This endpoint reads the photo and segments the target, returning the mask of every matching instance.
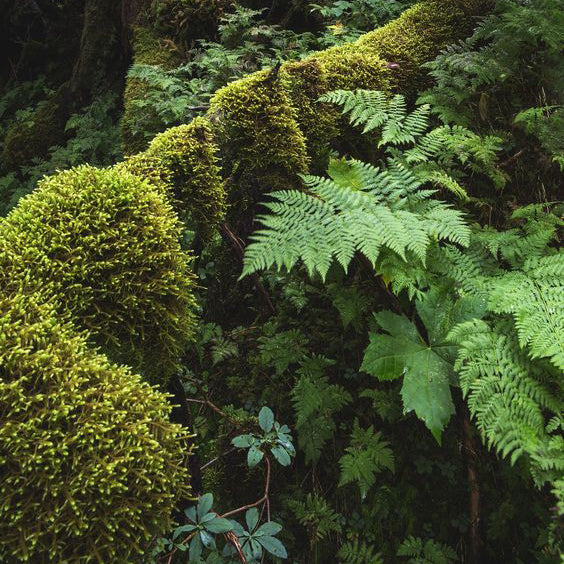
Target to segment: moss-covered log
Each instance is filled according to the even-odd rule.
[[[264,190],[297,185],[297,174],[308,169],[336,136],[337,115],[315,102],[322,93],[335,88],[375,88],[411,92],[422,85],[425,76],[419,65],[436,54],[443,46],[469,33],[475,16],[489,8],[489,1],[430,0],[408,10],[396,21],[348,45],[321,52],[300,63],[293,63],[234,82],[216,93],[207,117],[158,136],[145,152],[109,170],[82,167],[46,178],[0,225],[0,473],[2,561],[53,562],[126,562],[137,549],[132,538],[146,539],[166,528],[175,493],[182,490],[187,478],[180,462],[180,430],[166,423],[166,399],[123,368],[113,365],[92,347],[93,342],[152,376],[172,368],[192,324],[191,276],[178,242],[179,224],[167,199],[174,198],[202,224],[216,224],[224,211],[223,174],[232,206],[247,208]]]
[[[410,94],[427,84],[426,74],[421,64],[433,58],[442,48],[471,32],[477,16],[484,14],[491,8],[491,0],[430,0],[416,5],[404,12],[400,18],[379,29],[364,35],[355,42],[319,52],[298,63],[290,62],[272,71],[263,71],[234,82],[219,90],[212,99],[208,117],[214,124],[223,164],[223,174],[230,179],[228,187],[230,202],[238,207],[255,201],[259,192],[299,185],[297,175],[313,163],[318,164],[328,146],[337,135],[339,115],[332,109],[317,103],[317,98],[328,90],[365,88]]]

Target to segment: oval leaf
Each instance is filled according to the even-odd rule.
[[[248,452],[247,459],[247,463],[250,469],[255,466],[263,459],[264,453],[254,446],[252,446]]]
[[[256,537],[265,535],[270,536],[274,535],[278,533],[282,530],[282,525],[278,524],[279,523],[269,521],[260,526],[254,535]]]
[[[198,518],[201,520],[210,510],[212,506],[213,502],[213,496],[211,493],[207,493],[199,498],[197,508]]]
[[[245,517],[247,525],[248,530],[251,534],[255,528],[257,524],[258,520],[258,509],[253,507],[247,511]]]
[[[256,540],[270,553],[277,557],[282,558],[287,558],[287,552],[283,544],[277,539],[271,536],[259,536]]]
[[[232,445],[238,448],[247,448],[251,446],[253,437],[251,436],[253,435],[240,435],[232,439],[231,444],[232,442]]]
[[[263,431],[267,433],[271,431],[274,423],[274,416],[273,412],[269,408],[265,406],[260,411],[258,417],[259,425]]]
[[[227,519],[219,517],[205,524],[205,528],[209,531],[213,533],[223,533],[232,530],[233,526],[231,522]]]
[[[290,465],[291,461],[290,455],[288,453],[285,448],[281,447],[282,446],[278,446],[271,449],[271,451],[276,460],[283,466],[287,466]]]

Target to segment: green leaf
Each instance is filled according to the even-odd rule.
[[[192,539],[190,543],[189,554],[189,562],[199,562],[203,548],[203,546],[199,535],[195,535]]]
[[[184,510],[186,515],[191,521],[196,522],[197,522],[196,510],[194,506],[192,506]]]
[[[259,424],[262,430],[266,433],[270,432],[272,429],[274,421],[274,415],[272,411],[268,407],[264,406],[260,411],[258,416]]]
[[[201,520],[210,510],[213,504],[213,496],[211,493],[207,493],[199,498],[197,507],[197,511],[199,520]]]
[[[401,391],[404,407],[404,413],[414,410],[417,415],[427,426],[440,444],[441,440],[441,432],[455,411],[450,390],[448,371],[444,366],[444,362],[429,348],[417,354],[417,364],[412,365],[405,375]]]
[[[254,438],[252,435],[248,434],[246,435],[240,435],[232,439],[231,444],[232,442],[232,445],[238,448],[249,448],[254,440]]]
[[[431,345],[427,344],[421,337],[415,325],[407,318],[388,312],[382,312],[375,315],[377,322],[391,335],[371,333],[361,369],[383,380],[398,378],[403,374],[404,379],[401,394],[405,413],[412,411],[424,422],[440,443],[440,433],[454,412],[449,384],[454,378],[453,364],[456,348],[444,340],[452,323],[462,317],[470,315],[466,309],[453,307],[454,303],[446,293],[430,292],[425,298],[417,303],[418,313],[425,322]],[[442,312],[446,307],[447,313]]]
[[[205,524],[205,528],[209,531],[213,533],[223,533],[232,530],[233,526],[229,520],[224,518],[217,517],[211,521]]]
[[[247,463],[250,469],[255,466],[263,459],[264,453],[254,446],[249,449],[247,456]]]
[[[210,533],[205,530],[200,530],[199,533],[201,539],[204,546],[208,548],[213,547],[215,547],[215,542],[214,538]]]
[[[287,466],[290,465],[291,461],[290,455],[288,453],[285,448],[278,446],[271,449],[271,451],[276,460],[283,466]]]
[[[256,539],[268,552],[279,558],[287,558],[287,552],[283,544],[279,540],[274,537],[270,536],[261,536]]]
[[[258,518],[259,516],[258,511],[256,507],[253,507],[246,512],[245,517],[247,525],[248,531],[252,533],[252,532],[255,528],[258,522]]]
[[[282,525],[275,522],[269,521],[260,526],[258,530],[254,534],[255,537],[265,535],[271,535],[269,536],[275,535],[282,530]]]
[[[196,526],[188,524],[177,527],[174,531],[173,536],[173,540],[177,539],[182,533],[191,532],[196,529]]]

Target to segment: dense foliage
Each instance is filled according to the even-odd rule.
[[[564,561],[564,259],[559,245],[563,223],[560,197],[564,162],[563,13],[557,0],[343,0],[258,2],[254,0],[5,0],[6,22],[0,23],[0,44],[9,62],[0,72],[0,332],[0,558],[1,562],[225,564],[270,562],[368,564],[530,563],[557,564]]]

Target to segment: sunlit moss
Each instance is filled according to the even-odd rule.
[[[152,381],[164,382],[174,370],[187,339],[193,334],[195,301],[192,295],[193,278],[189,266],[189,256],[179,248],[180,225],[170,205],[152,185],[127,172],[81,166],[43,179],[34,193],[24,198],[0,225],[0,288],[41,292],[48,299],[60,304],[60,312],[82,328],[116,360],[128,362]]]
[[[0,561],[6,564],[25,562],[32,564],[74,564],[80,562],[108,562],[126,564],[137,559],[154,536],[162,534],[171,526],[171,514],[176,501],[189,493],[189,477],[184,464],[188,452],[186,431],[168,421],[170,407],[165,396],[125,368],[110,364],[105,356],[92,349],[71,323],[60,322],[60,313],[39,294],[4,292],[0,293],[0,500]]]

